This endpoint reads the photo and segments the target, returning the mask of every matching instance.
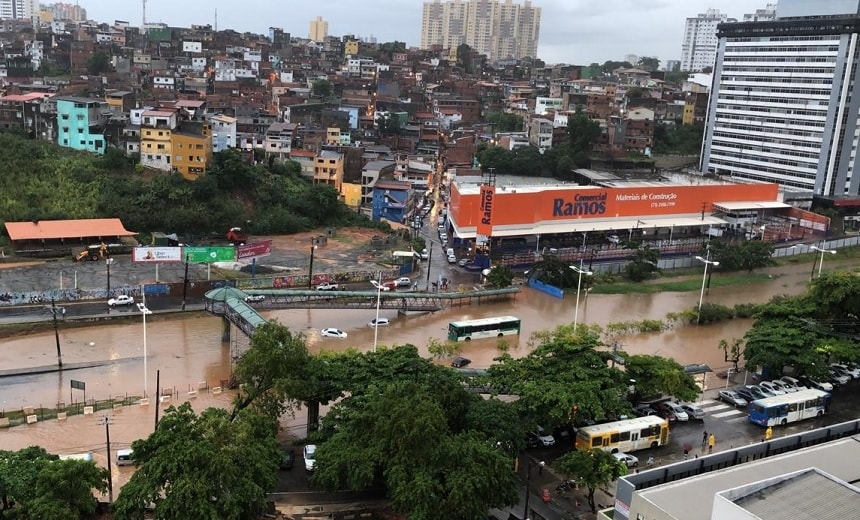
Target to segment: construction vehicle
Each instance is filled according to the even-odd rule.
[[[87,260],[94,261],[99,260],[108,256],[108,245],[102,242],[101,244],[87,246],[84,250],[73,250],[72,256],[74,261],[82,261]]]
[[[242,232],[242,229],[238,227],[231,227],[226,236],[226,238],[235,246],[244,245],[248,238],[247,234]]]

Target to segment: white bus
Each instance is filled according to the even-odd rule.
[[[575,449],[580,450],[601,449],[610,453],[627,452],[657,447],[667,444],[669,439],[669,424],[667,420],[657,416],[645,416],[579,428],[577,432],[575,443]]]
[[[778,425],[784,425],[809,418],[819,417],[828,411],[830,402],[830,393],[815,389],[805,389],[797,392],[756,400],[748,405],[748,417],[751,422],[763,427]]]
[[[520,334],[521,326],[521,319],[511,316],[504,316],[479,319],[450,322],[448,328],[448,339],[452,341],[469,341],[472,339],[476,339],[492,337],[500,337],[506,335],[516,335]]]

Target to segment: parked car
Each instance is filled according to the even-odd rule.
[[[317,291],[335,291],[339,289],[339,285],[336,283],[322,282],[324,283],[319,284],[316,288]]]
[[[618,235],[611,235],[607,236],[607,241],[614,244],[618,244],[622,241],[621,240]]]
[[[749,403],[758,399],[760,399],[747,388],[745,387],[738,387],[733,390]]]
[[[348,334],[344,331],[334,328],[325,328],[321,330],[321,336],[325,337],[340,338],[342,339],[347,338]]]
[[[384,283],[383,284],[379,284],[376,280],[370,280],[370,284],[376,289],[383,292],[391,291],[391,287]]]
[[[841,373],[836,370],[832,369],[828,372],[830,384],[838,385],[842,385],[846,384],[850,381],[851,377],[843,372]]]
[[[842,369],[853,378],[856,379],[860,378],[860,366],[853,363],[835,363],[830,366],[833,367],[838,367]]]
[[[625,453],[621,452],[616,452],[611,454],[620,462],[624,463],[627,468],[635,468],[639,466],[639,461],[637,457],[630,454]]]
[[[705,411],[700,407],[693,404],[685,403],[679,406],[687,413],[689,420],[703,421],[705,417]]]
[[[841,375],[843,375],[851,379],[856,379],[858,374],[860,376],[860,370],[854,371],[855,370],[850,370],[847,366],[838,364],[833,364],[830,366],[830,370],[834,371]]]
[[[129,295],[120,295],[110,299],[107,302],[109,307],[122,306],[130,305],[134,303],[133,297]]]
[[[636,416],[640,417],[656,415],[659,415],[656,410],[648,406],[638,406],[633,408],[633,412]]]
[[[290,469],[294,466],[295,456],[295,452],[291,449],[287,449],[289,450],[284,450],[282,454],[282,458],[280,464],[280,469],[286,470]]]
[[[461,267],[466,267],[464,266],[470,265],[474,263],[472,259],[466,258],[464,258],[459,260],[458,265]]]
[[[773,380],[769,383],[781,390],[786,394],[793,393],[798,391],[798,389],[792,385],[790,385],[783,381],[779,379]]]
[[[780,378],[784,385],[788,386],[792,386],[798,390],[802,390],[807,388],[799,379],[789,376],[784,376]]]
[[[265,296],[263,295],[249,295],[244,298],[244,302],[250,303],[254,303],[261,302],[265,300]]]
[[[408,277],[400,277],[394,281],[395,286],[398,287],[409,287],[413,284],[412,283],[411,279]]]
[[[387,318],[375,318],[368,322],[368,326],[371,327],[387,326],[390,325],[390,320]]]
[[[310,472],[314,471],[315,467],[315,457],[316,445],[310,444],[304,447],[303,451],[303,455],[305,467],[306,471]]]
[[[779,386],[781,385],[776,385],[769,381],[760,382],[758,386],[763,389],[765,389],[769,391],[775,395],[784,395],[787,393]]]
[[[423,260],[428,260],[429,258],[429,254],[427,249],[425,247],[420,254],[420,258]]]
[[[451,255],[447,257],[447,260],[449,264],[456,264],[458,261],[456,257],[457,256]]]
[[[808,377],[802,377],[800,380],[806,387],[828,392],[832,392],[834,388],[831,382],[824,381],[819,381],[812,379]]]
[[[748,400],[738,392],[731,390],[720,390],[718,393],[718,399],[728,404],[738,407],[746,407],[748,403]]]
[[[546,447],[553,446],[556,442],[554,437],[546,432],[544,430],[542,427],[538,426],[534,433],[538,438],[541,444]]]
[[[447,238],[447,233],[443,232],[442,231],[439,235],[439,237],[442,242],[446,242],[448,237]]]
[[[661,402],[650,405],[651,407],[658,411],[661,416],[670,421],[679,421],[683,422],[689,420],[689,416],[678,406],[670,402]]]
[[[769,392],[769,391],[757,385],[746,385],[745,388],[756,398],[752,400],[762,399],[776,395]]]
[[[529,432],[526,436],[526,444],[527,448],[536,448],[541,445],[540,441],[536,434]]]

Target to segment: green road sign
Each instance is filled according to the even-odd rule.
[[[192,263],[204,263],[225,262],[234,261],[236,256],[236,251],[235,247],[229,246],[219,246],[215,247],[183,247],[182,259]]]

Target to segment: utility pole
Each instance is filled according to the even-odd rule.
[[[104,420],[106,439],[107,460],[108,480],[108,485],[109,503],[113,502],[112,473],[111,449],[110,444],[110,436],[109,432],[110,418],[109,416],[105,415]]]
[[[429,253],[428,251],[427,270],[427,275],[426,279],[427,289],[428,293],[430,290],[430,269],[432,260],[433,242],[430,242]]]
[[[63,369],[63,365],[62,358],[60,341],[58,331],[57,310],[54,298],[51,298],[51,308],[53,316],[53,323],[55,334],[56,345],[58,361],[58,366],[61,371]]]
[[[186,253],[185,262],[183,288],[183,292],[181,308],[184,311],[186,307],[186,300],[188,284],[189,255]]]

